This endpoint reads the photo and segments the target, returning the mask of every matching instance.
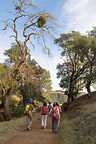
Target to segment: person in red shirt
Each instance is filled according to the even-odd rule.
[[[60,115],[62,111],[62,110],[58,103],[56,101],[56,106],[57,106],[59,110],[58,121],[58,128],[60,128]]]
[[[47,124],[47,117],[48,113],[47,102],[44,102],[42,107],[41,110],[42,121],[41,122],[42,129],[46,128]]]
[[[54,103],[53,106],[50,111],[49,114],[50,115],[52,116],[52,131],[53,133],[57,133],[58,124],[58,120],[59,110],[56,105],[56,103]]]

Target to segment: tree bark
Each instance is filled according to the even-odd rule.
[[[70,89],[69,92],[68,96],[67,103],[70,103],[74,101],[73,90]]]
[[[5,121],[7,121],[11,119],[10,110],[9,108],[10,96],[12,90],[12,86],[11,89],[10,87],[4,97],[4,117]]]
[[[5,92],[5,88],[1,88],[1,93],[2,97],[1,101],[2,99],[2,103],[0,104],[0,108],[4,108],[4,100]]]
[[[11,119],[11,117],[9,107],[9,96],[6,95],[5,98],[6,96],[5,100],[6,98],[4,105],[4,117],[5,121],[7,121]]]
[[[90,87],[91,83],[89,81],[86,85],[87,90],[88,94],[89,99],[91,96],[91,91]]]
[[[67,102],[67,104],[70,104],[71,101],[70,96],[71,95],[68,95]]]
[[[71,102],[75,101],[74,100],[74,96],[72,94],[71,96]]]
[[[93,64],[90,64],[90,73],[89,77],[87,81],[86,87],[87,89],[89,99],[91,96],[91,89],[90,89],[92,78],[92,72]]]
[[[70,83],[69,92],[70,102],[73,102],[74,101],[74,97],[73,93],[74,89],[74,82],[73,78],[74,74],[74,69],[70,79]]]

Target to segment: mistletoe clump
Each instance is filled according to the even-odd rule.
[[[40,16],[37,21],[38,23],[38,27],[41,28],[45,25],[46,21],[46,18],[44,16]]]

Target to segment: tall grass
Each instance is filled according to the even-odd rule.
[[[96,144],[96,104],[94,101],[94,103],[82,105],[82,106],[75,107],[75,109],[71,110],[63,114],[61,121],[60,138],[61,143],[59,144]]]

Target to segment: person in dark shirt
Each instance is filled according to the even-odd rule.
[[[52,107],[51,102],[50,101],[48,107],[49,113]]]

